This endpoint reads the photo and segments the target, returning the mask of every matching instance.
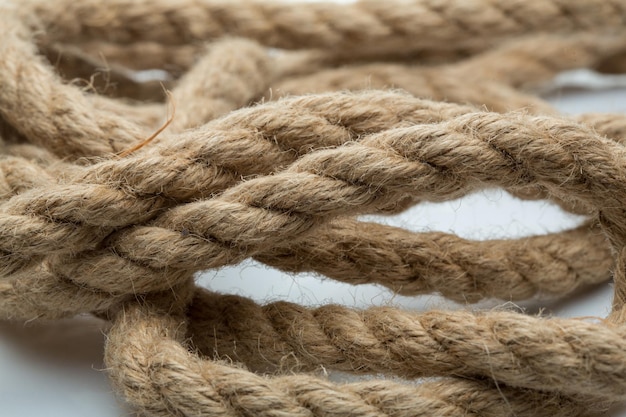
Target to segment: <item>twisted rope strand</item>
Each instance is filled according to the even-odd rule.
[[[330,94],[285,100],[239,111],[195,131],[180,135],[147,152],[120,160],[106,161],[83,170],[69,183],[43,189],[38,188],[18,196],[3,204],[3,212],[13,215],[4,217],[4,229],[17,229],[9,222],[20,221],[20,212],[26,214],[22,221],[37,222],[42,238],[49,237],[49,245],[31,249],[25,245],[31,240],[28,236],[7,236],[1,241],[4,248],[10,248],[12,239],[19,242],[21,254],[61,253],[68,249],[72,251],[90,249],[73,239],[77,223],[83,226],[118,227],[144,222],[155,216],[163,206],[172,205],[172,200],[182,202],[209,196],[238,182],[240,176],[267,174],[291,163],[300,155],[323,147],[336,146],[367,134],[417,123],[436,122],[471,112],[471,108],[415,99],[404,94],[365,92],[358,94]],[[620,155],[621,147],[602,140],[594,133],[571,123],[554,119],[554,129],[570,130],[563,140],[573,135],[588,136],[585,140],[606,148],[602,153]],[[538,121],[514,114],[507,116],[513,124],[501,127],[526,129],[526,138],[545,136],[546,132],[532,127]],[[482,142],[478,145],[488,149],[489,153],[503,156]],[[520,186],[511,180],[511,184],[497,184],[514,189]],[[479,113],[482,117],[495,119],[501,116]],[[454,128],[437,135],[454,134]],[[278,112],[285,117],[272,119]],[[575,193],[562,199],[573,200]],[[54,202],[60,194],[63,201]],[[508,133],[504,138],[512,137],[515,133]],[[426,132],[434,127],[423,127]],[[617,160],[614,155],[607,160]],[[548,136],[560,135],[550,132]],[[41,218],[33,217],[39,213]]]
[[[383,5],[374,1],[363,1],[339,6],[327,3],[307,3],[295,8],[289,4],[276,2],[245,1],[235,4],[218,0],[189,0],[173,5],[165,0],[138,1],[118,0],[103,5],[93,0],[77,3],[69,1],[51,3],[38,0],[30,0],[21,9],[25,20],[44,27],[51,41],[104,40],[125,44],[140,41],[151,41],[166,45],[188,44],[227,35],[240,36],[258,40],[269,46],[291,49],[304,48],[328,48],[341,50],[343,54],[369,55],[399,51],[406,55],[407,51],[460,49],[479,50],[491,46],[499,39],[527,33],[556,32],[570,32],[576,30],[610,31],[622,28],[626,10],[622,2],[617,0],[572,0],[527,1],[522,5],[513,0],[495,2],[479,1],[469,4],[460,0],[430,1],[424,0],[387,3]]]
[[[215,415],[245,415],[274,416],[280,414],[312,416],[331,415],[351,416],[376,415],[397,416],[442,416],[473,415],[479,416],[566,415],[587,415],[581,405],[562,396],[534,391],[512,390],[504,386],[495,388],[489,383],[457,379],[438,382],[427,382],[416,387],[376,381],[339,385],[334,385],[318,378],[301,375],[267,379],[238,368],[213,361],[202,361],[191,355],[176,341],[184,330],[180,320],[170,316],[163,316],[137,306],[130,306],[118,315],[108,337],[105,356],[113,382],[132,404],[152,415],[168,415],[175,413],[191,416],[208,414]],[[543,404],[540,411],[533,404]]]
[[[462,303],[473,303],[485,298],[516,300],[528,299],[538,293],[564,296],[582,286],[603,282],[610,278],[610,270],[613,264],[612,257],[604,236],[598,230],[587,225],[570,231],[514,240],[469,241],[450,234],[433,232],[416,234],[399,228],[342,219],[320,229],[303,241],[273,247],[254,257],[261,262],[289,273],[312,271],[336,280],[353,284],[380,284],[403,296],[437,292],[449,299]]]
[[[579,34],[570,37],[546,36],[534,36],[506,44],[458,63],[434,67],[428,66],[379,63],[323,70],[309,75],[284,79],[273,86],[273,90],[285,95],[318,92],[336,91],[344,89],[355,90],[370,88],[379,89],[394,87],[403,89],[418,97],[461,103],[468,103],[486,106],[489,110],[501,112],[525,108],[537,113],[550,114],[554,112],[547,103],[536,97],[522,93],[512,87],[536,87],[551,79],[560,72],[575,68],[589,68],[624,50],[626,39],[622,36],[599,36],[595,34]]]
[[[603,236],[584,227],[572,231],[511,241],[469,242],[451,235],[433,233],[415,234],[387,226],[342,220],[320,230],[310,238],[290,247],[274,247],[256,256],[257,260],[289,272],[311,270],[337,280],[354,284],[373,283],[382,285],[400,294],[409,295],[437,292],[450,299],[465,303],[491,297],[515,300],[529,298],[538,292],[562,297],[582,286],[603,282],[609,278],[613,261]],[[152,282],[140,275],[132,276],[133,293],[113,293],[100,291],[85,284],[78,286],[62,272],[50,269],[50,264],[45,262],[12,275],[12,281],[0,283],[0,316],[15,320],[72,316],[80,313],[104,311],[142,291],[176,286],[186,281],[186,274],[166,269],[153,275]],[[119,283],[111,281],[106,285],[119,287]]]
[[[0,115],[31,142],[46,148],[63,157],[73,157],[105,155],[117,152],[135,142],[146,134],[137,126],[105,112],[99,112],[99,118],[92,117],[92,107],[81,91],[77,88],[63,84],[59,78],[36,52],[28,33],[20,22],[14,18],[14,14],[3,10],[8,16],[0,19],[0,31],[3,35],[3,41],[0,45],[0,53],[9,59],[3,59],[0,65],[0,83],[3,87],[0,91]]]
[[[575,195],[599,211],[609,234],[616,245],[624,227],[621,212],[623,179],[614,173],[624,172],[624,150],[622,146],[597,136],[593,132],[578,125],[556,119],[515,115],[507,117],[488,113],[472,113],[437,124],[395,129],[372,135],[344,146],[305,155],[285,170],[271,176],[255,178],[232,187],[217,197],[171,208],[148,225],[121,230],[107,238],[112,250],[60,257],[51,264],[55,271],[106,291],[127,292],[144,288],[140,281],[152,286],[154,273],[172,268],[193,271],[234,263],[263,252],[263,248],[279,245],[289,239],[301,238],[334,216],[365,213],[380,205],[380,201],[392,202],[409,195],[423,200],[438,201],[456,198],[481,188],[499,186],[514,188],[519,184],[534,184],[563,199]],[[121,283],[117,269],[133,272],[132,282]],[[150,267],[141,273],[141,265]]]
[[[112,253],[108,251],[82,254],[70,259],[63,257],[54,259],[52,264],[47,262],[45,267],[37,269],[44,274],[56,273],[66,280],[68,276],[81,282],[83,274],[91,280],[83,283],[92,286],[92,282],[99,282],[93,287],[118,293],[133,293],[151,290],[167,288],[175,284],[180,277],[185,277],[185,273],[178,273],[170,268],[179,268],[197,270],[232,262],[236,262],[252,254],[263,252],[259,250],[263,238],[253,237],[254,231],[250,237],[255,241],[256,248],[247,246],[244,252],[240,252],[241,248],[234,250],[214,241],[196,238],[201,235],[193,229],[198,223],[191,227],[187,227],[183,225],[167,226],[171,231],[167,231],[153,227],[136,227],[137,233],[126,234],[127,237],[115,238],[111,240],[116,250]],[[179,217],[187,219],[200,219],[206,213],[212,213],[213,211],[203,206],[207,204],[224,204],[219,201],[223,196],[219,198],[196,203],[183,207],[186,210],[196,210],[197,214],[193,212],[184,213]],[[171,249],[167,250],[168,255],[164,256],[160,250],[158,254],[152,251],[162,245],[149,242],[151,238],[153,242],[162,239],[159,235],[165,232],[167,237],[165,241],[171,243]],[[292,175],[283,173],[275,176],[257,180],[262,182],[267,180],[276,183],[281,182],[280,175]],[[233,220],[237,225],[237,232],[233,231],[243,242],[240,219]],[[261,232],[263,236],[275,237],[281,235],[274,232],[270,229],[266,232]],[[119,255],[131,257],[138,264],[131,264]],[[538,136],[537,132],[527,132],[520,136],[531,137]],[[119,271],[127,271],[121,275],[133,277],[129,280],[120,278]],[[296,226],[294,230],[298,231],[302,227],[310,228],[304,223]],[[231,241],[226,238],[221,238],[221,242],[229,242],[228,246],[237,241]],[[181,264],[181,260],[191,260],[191,265]],[[175,217],[178,209],[169,212],[170,217]],[[357,144],[354,144],[345,151],[351,153]],[[550,161],[546,156],[536,158],[541,161]],[[92,244],[99,240],[90,234]],[[494,132],[485,132],[486,136],[492,137]],[[566,131],[571,129],[571,125],[564,125]],[[610,157],[614,159],[620,150],[616,149],[616,153]],[[584,131],[580,134],[585,137],[589,132]],[[163,279],[155,280],[155,273]],[[293,190],[289,189],[288,195],[293,196]],[[509,136],[519,134],[508,131]],[[291,185],[296,184],[293,180],[298,176],[293,176]],[[493,177],[493,172],[489,171],[489,178]],[[470,143],[466,139],[462,139],[463,143]],[[51,213],[49,204],[46,212]],[[496,115],[484,114],[490,117],[496,117]],[[257,187],[249,184],[243,187]],[[240,192],[238,190],[233,192],[233,196]],[[567,177],[571,175],[567,167]],[[82,270],[87,264],[89,269]],[[506,160],[504,166],[511,163]],[[498,158],[502,158],[501,154],[497,153]],[[308,173],[303,178],[307,181]],[[371,187],[380,188],[379,184]],[[389,166],[397,166],[396,162]],[[87,258],[91,261],[83,263]],[[387,179],[387,173],[382,177]],[[153,226],[159,226],[157,221]],[[507,126],[506,130],[510,130],[510,126]],[[369,149],[366,143],[365,150]],[[405,184],[400,186],[407,188]],[[409,189],[403,192],[411,192]],[[452,196],[457,195],[453,191]],[[226,203],[232,206],[232,202]],[[253,208],[253,212],[259,209]],[[300,209],[288,209],[292,211]],[[122,232],[120,236],[126,236]],[[603,141],[598,144],[609,142]],[[553,150],[549,149],[551,155]],[[150,266],[147,269],[144,265]],[[493,149],[488,150],[493,153]],[[414,170],[413,166],[409,170]],[[335,183],[335,178],[331,182]],[[271,193],[275,192],[272,188]]]
[[[333,222],[296,246],[275,247],[257,256],[258,260],[290,272],[312,270],[338,280],[351,283],[379,283],[407,296],[432,291],[440,291],[448,298],[464,302],[474,302],[484,297],[521,299],[530,297],[537,291],[562,296],[582,285],[601,282],[609,277],[609,269],[612,264],[611,256],[602,236],[597,232],[584,227],[574,231],[514,241],[469,242],[451,235],[433,233],[415,234],[396,228],[341,219],[341,222]],[[2,316],[10,319],[66,316],[89,311],[104,311],[127,297],[123,295],[114,296],[91,289],[72,287],[71,282],[52,275],[46,267],[20,273],[3,286]],[[18,157],[6,157],[0,160],[0,183],[5,191],[4,199],[47,180],[50,185],[54,181],[43,168]],[[19,145],[21,152],[32,150],[32,145]],[[54,159],[46,159],[45,164],[53,163]]]
[[[0,245],[9,250],[12,238],[22,254],[45,254],[89,249],[93,241],[89,240],[86,245],[76,238],[77,228],[89,234],[109,234],[112,228],[144,222],[152,218],[164,207],[217,193],[240,181],[241,176],[267,174],[294,161],[299,155],[319,148],[338,145],[357,138],[361,134],[380,131],[392,126],[434,120],[443,120],[450,114],[460,114],[470,108],[416,100],[406,95],[390,93],[380,95],[372,92],[359,95],[342,94],[296,98],[240,111],[193,131],[164,141],[163,145],[123,159],[106,161],[84,169],[75,175],[72,181],[58,186],[37,188],[15,197],[1,206],[5,215],[0,221],[4,230],[14,230],[13,238],[7,234]],[[18,236],[20,221],[37,226],[40,239],[49,239],[49,245],[36,244],[32,249],[27,246],[32,234]],[[279,111],[285,118],[272,120]]]
[[[0,316],[1,320],[24,321],[54,319],[72,317],[82,313],[102,313],[124,302],[136,299],[137,295],[129,294],[113,294],[78,286],[72,281],[65,279],[60,279],[50,274],[46,274],[37,270],[32,274],[25,274],[9,281],[5,280],[0,281]]]
[[[423,313],[407,312],[392,307],[373,307],[366,310],[357,310],[335,305],[326,305],[312,309],[286,302],[277,302],[261,306],[246,298],[197,291],[189,313],[189,333],[195,346],[209,355],[241,361],[256,370],[271,370],[277,366],[295,370],[310,370],[322,367],[350,372],[391,374],[411,379],[424,376],[484,376],[509,385],[615,401],[623,400],[626,395],[623,365],[625,352],[623,328],[606,326],[575,319],[545,319],[504,311],[478,314],[462,311],[431,311]]]
[[[409,416],[592,415],[616,401],[626,401],[626,334],[626,191],[625,116],[586,115],[568,120],[530,92],[565,68],[582,67],[604,70],[621,67],[625,48],[626,5],[621,0],[396,0],[386,3],[367,0],[344,6],[320,3],[295,7],[279,2],[204,0],[114,0],[109,3],[27,0],[0,6],[0,53],[0,251],[0,318],[23,320],[65,317],[86,311],[113,322],[105,354],[114,384],[142,414],[165,416]],[[537,293],[563,296],[581,286],[613,278],[615,284],[612,311],[606,320],[547,319],[503,311],[410,313],[386,306],[359,310],[332,305],[310,308],[280,301],[261,306],[245,298],[211,293],[194,287],[193,273],[238,262],[251,257],[286,271],[313,271],[348,283],[378,283],[405,295],[437,292],[460,302],[474,302],[486,297],[527,298]],[[395,213],[421,201],[443,201],[496,186],[523,198],[551,199],[568,211],[587,214],[587,224],[571,231],[507,241],[470,242],[444,233],[415,233],[348,217],[368,213]],[[60,50],[68,54],[58,70],[88,78],[104,55],[129,100],[98,96],[94,85],[65,84],[46,59]],[[146,147],[144,139],[164,124],[165,103],[137,103],[132,99],[160,99],[156,86],[135,84],[132,69],[168,70],[178,115],[166,131]],[[340,385],[298,372],[329,369],[410,378],[441,378],[418,386],[378,381]],[[416,95],[482,106],[505,114],[489,113],[469,106],[436,103],[393,92],[332,93],[284,99],[240,110],[251,103],[289,93],[364,87],[401,87]],[[292,375],[267,378],[239,367],[261,372],[286,372]]]

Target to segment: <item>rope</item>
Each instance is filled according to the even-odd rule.
[[[1,6],[0,37],[0,318],[21,321],[63,318],[87,312],[111,322],[104,353],[113,386],[140,414],[159,416],[504,416],[586,416],[604,412],[613,403],[626,401],[625,346],[626,298],[626,116],[615,114],[561,115],[536,94],[560,72],[578,68],[621,71],[624,56],[626,7],[620,0],[465,1],[455,0],[293,4],[253,1],[183,0],[56,1],[31,0]],[[281,301],[261,305],[242,297],[214,293],[194,286],[193,274],[250,259],[290,273],[309,272],[354,285],[376,284],[407,296],[435,293],[464,304],[486,299],[521,300],[542,294],[557,298],[613,278],[616,291],[609,317],[598,320],[536,317],[509,311],[432,311],[417,313],[384,306],[360,310],[330,304],[311,308]],[[365,214],[395,214],[424,201],[444,202],[495,186],[523,199],[547,199],[588,220],[576,229],[519,239],[471,241],[445,232],[418,233],[357,218]],[[323,375],[326,369],[396,378],[334,384]],[[136,70],[164,70],[164,81],[138,82]]]
[[[503,386],[496,387],[488,381],[458,379],[424,383],[416,387],[389,382],[373,381],[340,385],[334,385],[313,376],[300,375],[277,377],[268,379],[219,361],[203,360],[190,354],[177,340],[184,337],[184,321],[151,309],[134,305],[120,313],[110,333],[105,353],[114,384],[135,404],[154,415],[170,415],[172,409],[183,415],[197,416],[207,412],[211,415],[302,415],[306,416],[329,415],[360,416],[364,415],[415,416],[439,415],[444,416],[472,415],[497,416],[515,416],[536,415],[533,404],[541,404],[541,413],[567,416],[590,415],[581,410],[580,403],[556,394],[537,391],[513,389]],[[130,340],[126,337],[130,334],[136,335]]]

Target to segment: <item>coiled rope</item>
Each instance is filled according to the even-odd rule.
[[[626,52],[626,3],[616,0],[471,0],[426,0],[362,1],[347,5],[250,1],[190,0],[26,1],[0,6],[0,46],[0,317],[9,320],[55,319],[87,312],[111,321],[105,353],[110,379],[120,395],[142,414],[158,416],[582,416],[597,413],[626,398],[626,116],[599,114],[563,117],[536,94],[545,83],[567,69],[622,70]],[[614,279],[615,295],[610,315],[602,321],[535,317],[513,312],[432,311],[418,314],[384,306],[361,310],[332,305],[310,308],[284,302],[261,305],[242,297],[214,293],[195,286],[194,273],[241,262],[248,257],[287,272],[311,271],[350,284],[375,283],[405,295],[437,293],[456,301],[473,303],[486,298],[520,300],[544,293],[561,298],[581,287]],[[573,230],[514,240],[473,242],[445,233],[418,233],[357,219],[362,214],[399,212],[422,201],[446,201],[495,186],[524,199],[549,199],[570,212],[587,215],[587,223]],[[404,378],[405,383],[385,379],[338,385],[313,374],[321,368]],[[135,70],[159,69],[168,73],[163,82],[137,82]],[[163,85],[171,89],[171,103],[163,103]],[[415,378],[431,378],[418,385],[410,383]]]

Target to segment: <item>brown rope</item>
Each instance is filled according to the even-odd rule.
[[[184,338],[185,321],[149,308],[131,305],[119,314],[110,333],[106,349],[106,358],[114,384],[136,406],[154,415],[168,415],[172,412],[193,416],[205,413],[212,415],[274,415],[281,414],[310,416],[325,415],[360,416],[366,415],[415,416],[439,415],[444,416],[473,415],[480,416],[593,415],[581,405],[597,409],[604,404],[581,397],[574,400],[558,394],[529,390],[511,389],[503,385],[461,379],[426,382],[417,387],[376,381],[337,385],[305,374],[267,379],[223,362],[204,360],[192,355],[178,342]],[[226,303],[223,319],[234,319],[229,314],[231,310],[237,315],[247,308],[238,301]],[[295,359],[305,359],[316,355],[303,347],[303,354],[297,353]],[[345,328],[358,338],[358,330]],[[264,346],[277,346],[275,339]],[[600,327],[581,323],[582,327],[595,328]],[[228,331],[232,332],[233,321],[228,323]],[[278,321],[289,321],[277,314]],[[254,349],[254,357],[263,353]],[[317,330],[307,326],[306,332]],[[359,346],[367,340],[358,340]],[[331,336],[322,335],[323,340]],[[519,315],[513,314],[515,321]]]
[[[395,4],[365,1],[340,6],[330,3],[312,3],[295,7],[286,3],[245,0],[235,4],[218,0],[199,1],[191,0],[174,4],[166,0],[118,0],[104,4],[94,0],[79,2],[65,1],[50,3],[37,0],[28,0],[22,8],[26,20],[33,24],[41,24],[51,40],[69,42],[92,40],[105,40],[123,44],[141,41],[151,41],[166,45],[178,45],[207,40],[226,35],[233,35],[251,38],[273,47],[293,49],[310,48],[329,48],[341,50],[342,54],[367,55],[453,49],[479,50],[491,46],[499,39],[529,33],[546,32],[551,33],[591,30],[606,32],[622,28],[626,11],[622,2],[616,0],[602,1],[528,0],[521,8],[515,0],[496,2],[480,1],[467,5],[463,0],[427,1],[399,1]]]
[[[148,415],[377,416],[564,416],[593,415],[626,398],[625,356],[626,286],[626,116],[618,115],[563,116],[533,93],[561,71],[575,68],[620,69],[626,46],[623,29],[626,7],[618,0],[362,1],[350,5],[207,0],[56,1],[29,0],[1,8],[0,116],[0,317],[15,320],[52,319],[88,312],[112,321],[105,356],[115,388],[140,412]],[[465,303],[492,297],[518,301],[541,293],[561,298],[581,287],[614,279],[615,291],[611,315],[604,320],[542,318],[504,311],[411,313],[388,307],[358,310],[332,305],[308,308],[280,301],[262,306],[244,298],[207,292],[193,286],[193,273],[239,262],[250,257],[287,272],[311,271],[349,284],[376,283],[404,295],[435,293]],[[589,218],[585,225],[569,231],[512,240],[470,241],[445,233],[418,233],[353,218],[365,213],[395,213],[422,201],[445,201],[496,186],[523,198],[544,198]],[[420,385],[382,380],[337,385],[311,373],[325,369],[406,378],[435,378]],[[134,81],[136,68],[165,70],[177,112],[169,121],[160,83]],[[96,91],[114,82],[120,90],[106,98]],[[102,66],[109,75],[99,84],[92,75]]]

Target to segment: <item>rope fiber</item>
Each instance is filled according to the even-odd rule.
[[[626,115],[590,113],[576,116],[562,115],[539,95],[560,72],[582,68],[606,72],[623,72],[626,53],[626,3],[620,0],[363,0],[347,4],[245,0],[157,0],[67,1],[28,0],[0,3],[0,305],[0,319],[25,322],[65,318],[87,313],[109,322],[104,356],[115,391],[141,416],[303,416],[310,417],[595,416],[626,399]],[[417,313],[387,306],[358,309],[335,305],[308,307],[282,301],[260,304],[240,296],[217,293],[196,285],[195,274],[251,259],[288,273],[308,272],[353,285],[375,284],[406,296],[435,293],[464,305],[487,299],[514,301],[545,295],[557,300],[584,288],[614,280],[614,297],[608,317],[597,320],[535,316],[511,311],[439,310]],[[547,200],[587,219],[575,229],[516,239],[473,241],[445,232],[417,232],[364,220],[362,214],[396,214],[421,203],[450,201],[489,188],[500,188],[521,199]],[[333,383],[321,370],[378,376],[361,382]],[[161,75],[142,81],[145,69]]]

